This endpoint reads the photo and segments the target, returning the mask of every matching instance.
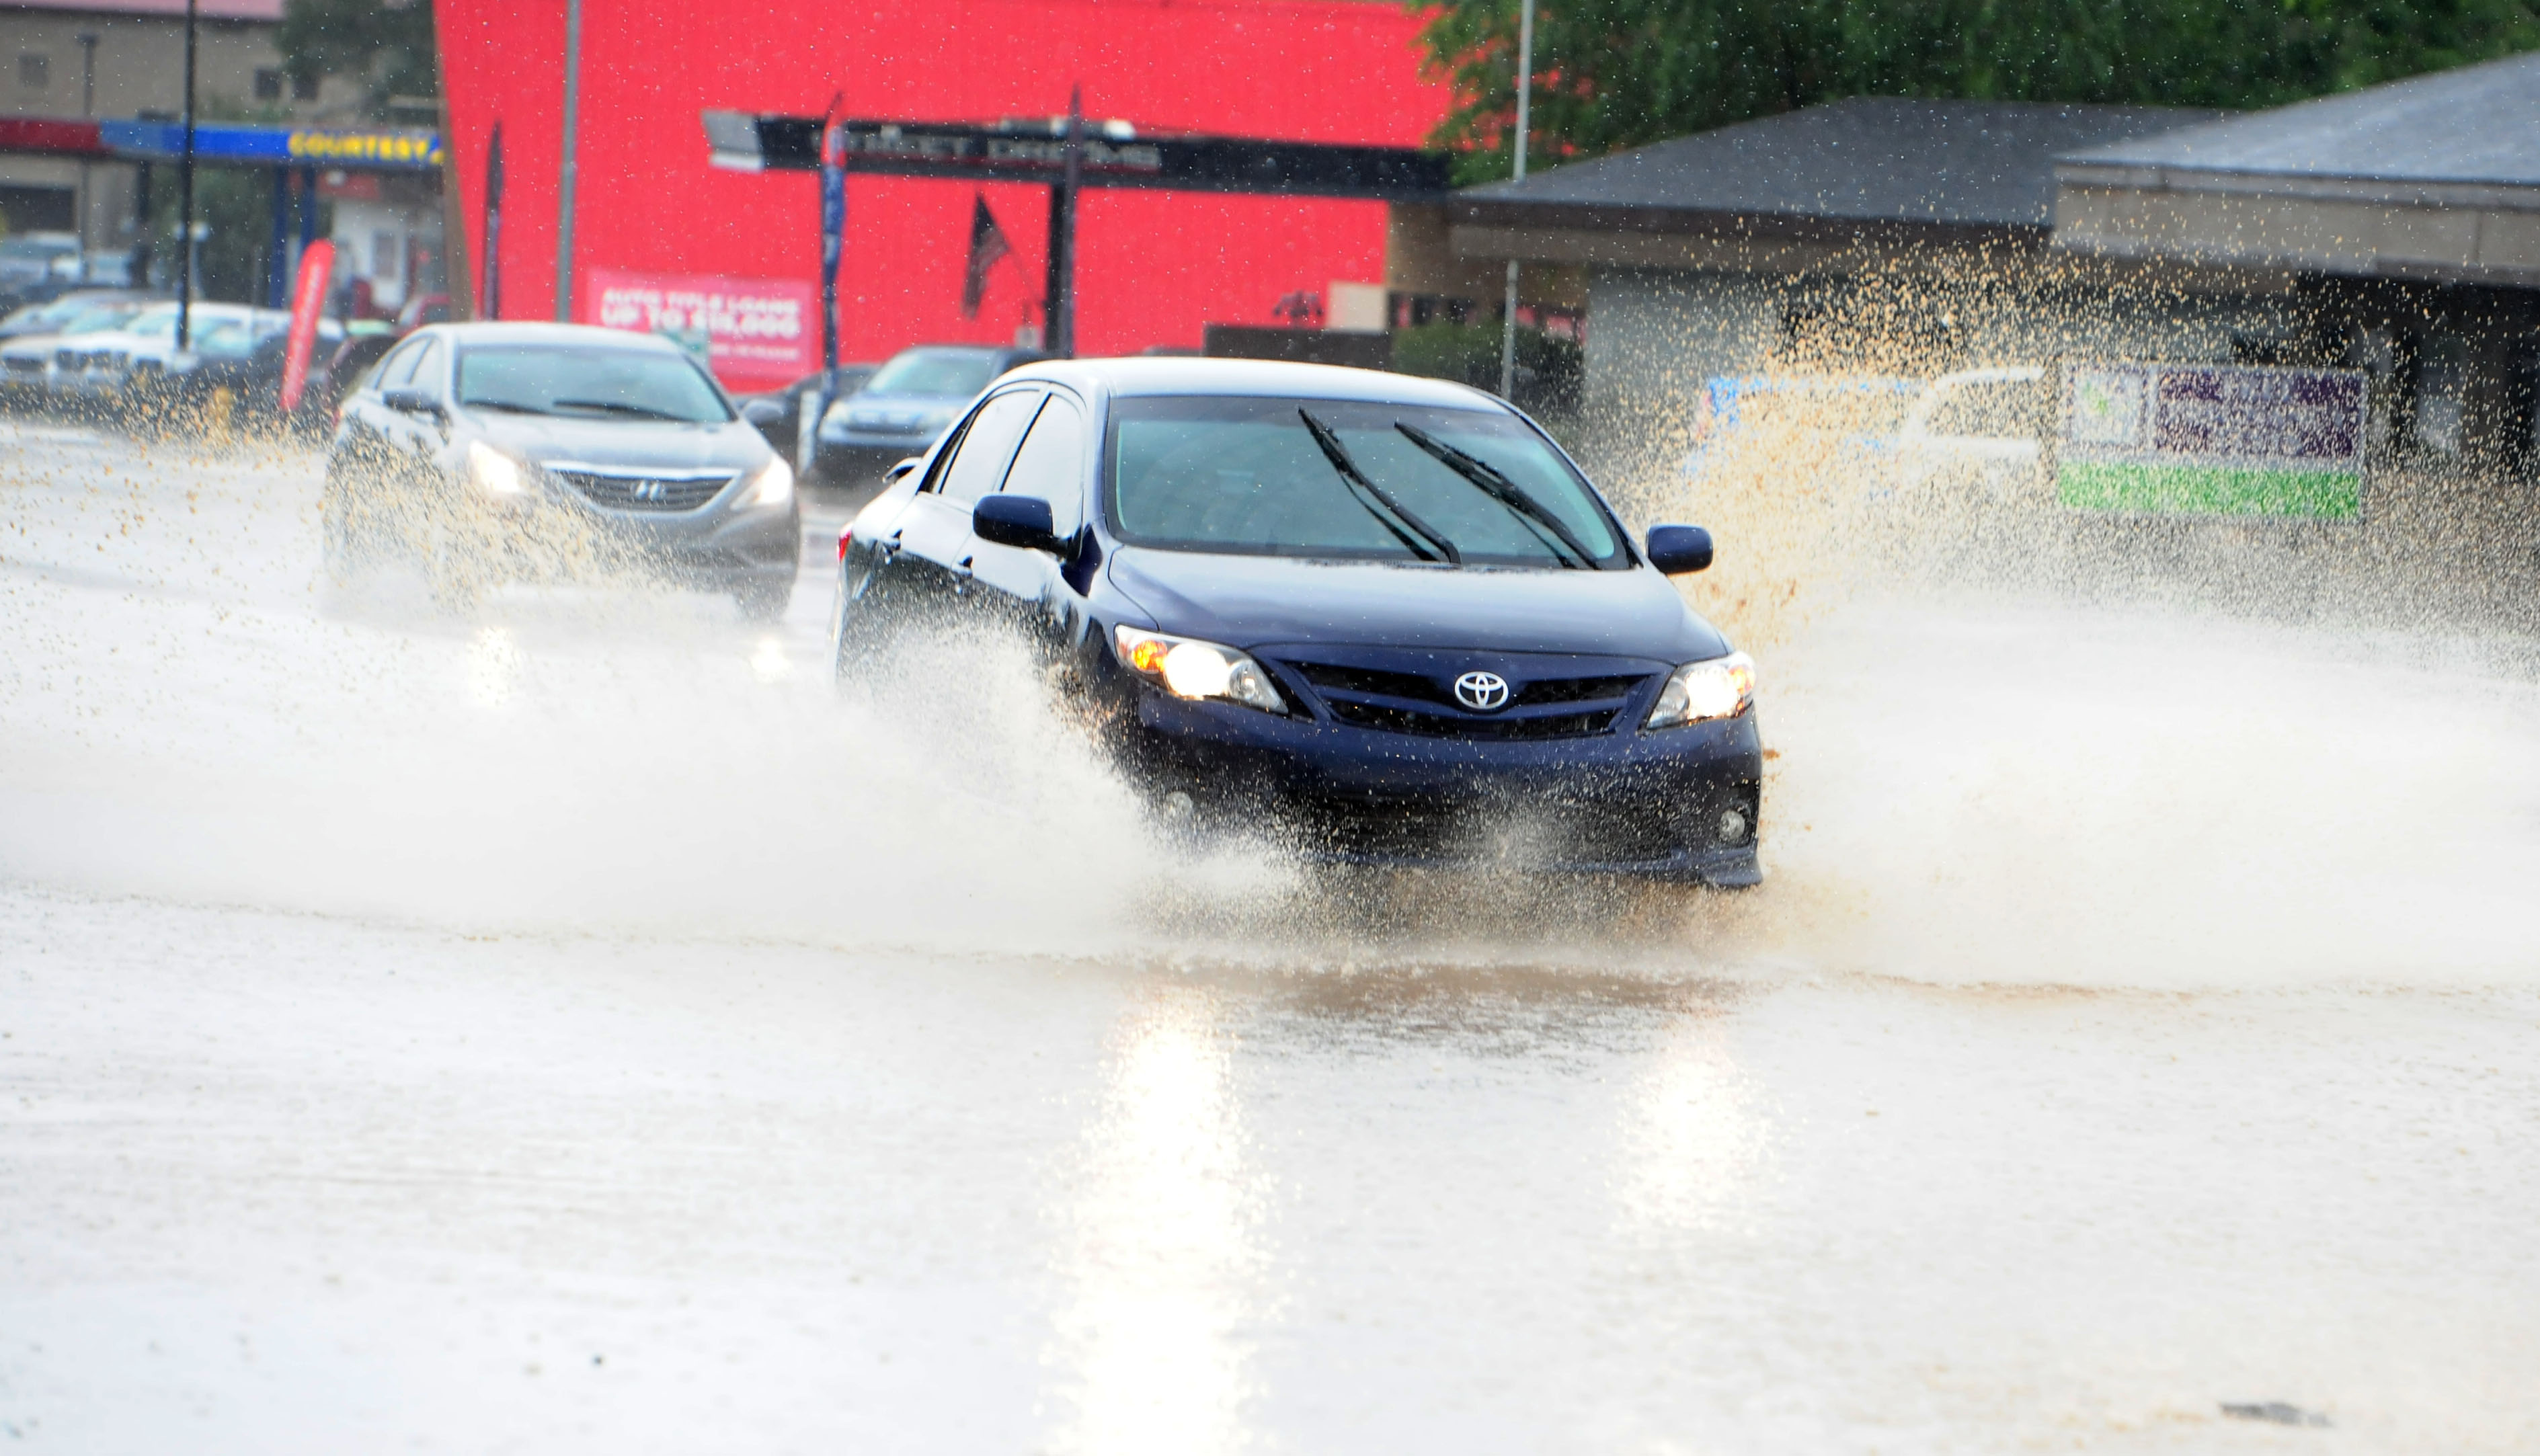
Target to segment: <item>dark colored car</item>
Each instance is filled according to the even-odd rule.
[[[905,349],[882,366],[854,396],[832,403],[818,424],[814,469],[821,481],[843,487],[878,482],[896,461],[925,451],[982,390],[1008,371],[1044,357],[1033,351],[983,346],[931,345]]]
[[[842,543],[832,635],[842,680],[882,671],[894,640],[914,628],[978,619],[1012,623],[1055,658],[1087,720],[1163,815],[1194,826],[1263,826],[1312,858],[1375,863],[1498,863],[1653,875],[1729,886],[1756,883],[1761,757],[1750,661],[1690,609],[1666,577],[1709,566],[1711,538],[1697,527],[1658,525],[1638,545],[1570,458],[1523,415],[1484,392],[1447,382],[1315,365],[1162,359],[1044,363],[1011,374],[853,521]]]
[[[323,518],[327,571],[341,581],[380,555],[404,555],[420,563],[438,597],[456,606],[508,580],[565,581],[630,572],[732,594],[753,619],[779,617],[790,597],[800,552],[800,519],[792,469],[745,421],[705,368],[665,338],[617,330],[562,324],[472,323],[428,326],[401,342],[346,400],[328,461]]]
[[[808,467],[810,458],[797,456],[804,449],[801,412],[811,394],[823,386],[825,372],[814,372],[776,389],[738,396],[737,401],[777,451],[796,461],[798,468]],[[858,391],[880,368],[874,363],[841,364],[832,403]]]

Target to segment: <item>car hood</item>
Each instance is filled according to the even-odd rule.
[[[1123,547],[1108,564],[1112,584],[1154,618],[1158,631],[1212,640],[1243,649],[1299,643],[1628,656],[1678,662],[1718,656],[1729,649],[1720,633],[1690,610],[1670,581],[1645,566],[1626,571],[1487,569],[1317,561]]]
[[[465,415],[478,437],[537,464],[566,463],[673,470],[745,469],[760,465],[772,454],[762,436],[743,420],[708,426],[642,421],[576,419],[509,414],[500,411],[468,410]]]

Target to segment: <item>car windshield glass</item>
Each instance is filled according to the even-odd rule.
[[[164,312],[155,312],[143,315],[126,325],[126,330],[137,337],[156,342],[171,342],[175,339],[177,319],[174,309]],[[208,325],[198,312],[192,321],[192,326],[198,330]]]
[[[242,321],[221,323],[200,332],[193,343],[197,353],[218,357],[245,357],[253,351],[258,335],[248,323]]]
[[[12,259],[47,259],[59,255],[74,254],[79,250],[75,241],[58,242],[33,239],[14,239],[0,242],[0,257]]]
[[[69,298],[23,308],[0,319],[0,324],[22,330],[58,326],[88,309],[95,307],[94,300]]]
[[[996,378],[996,355],[972,350],[918,349],[901,352],[880,369],[866,384],[863,392],[961,396],[975,395]]]
[[[699,369],[679,354],[566,345],[470,346],[459,354],[458,391],[460,405],[574,417],[721,423],[734,418],[722,396]]]
[[[81,334],[104,331],[120,327],[127,323],[140,312],[136,305],[104,305],[89,307],[71,314],[59,323],[59,331],[66,334]]]
[[[1131,543],[1175,549],[1320,558],[1405,560],[1459,558],[1463,565],[1620,567],[1627,561],[1618,527],[1565,459],[1520,420],[1498,411],[1346,401],[1244,397],[1150,397],[1119,400],[1112,409],[1105,449],[1104,504],[1116,530]],[[1329,434],[1321,443],[1307,417]]]

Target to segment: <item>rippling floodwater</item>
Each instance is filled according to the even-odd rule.
[[[2540,942],[2526,907],[2540,861],[2540,706],[2520,647],[1952,593],[1847,594],[1771,624],[1764,658],[1770,881],[1736,898],[1483,876],[1313,879],[1235,855],[1197,863],[1146,839],[1126,798],[1044,716],[1021,666],[944,682],[897,715],[839,705],[825,684],[817,570],[779,629],[745,628],[721,599],[513,590],[467,620],[433,615],[413,583],[329,594],[316,583],[315,461],[300,455],[195,460],[33,425],[0,440],[0,1430],[65,1451],[448,1449],[1431,1450],[2530,1449],[2540,1442]],[[2276,1402],[2329,1420],[2326,1429],[2227,1418],[2222,1405]]]

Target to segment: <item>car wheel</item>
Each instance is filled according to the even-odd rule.
[[[753,623],[769,623],[781,619],[790,603],[794,584],[791,577],[771,581],[752,581],[736,589],[734,596],[743,618]]]
[[[436,520],[423,546],[421,563],[428,590],[436,606],[449,613],[463,615],[472,611],[480,601],[484,586],[481,565],[472,558],[448,522]]]

